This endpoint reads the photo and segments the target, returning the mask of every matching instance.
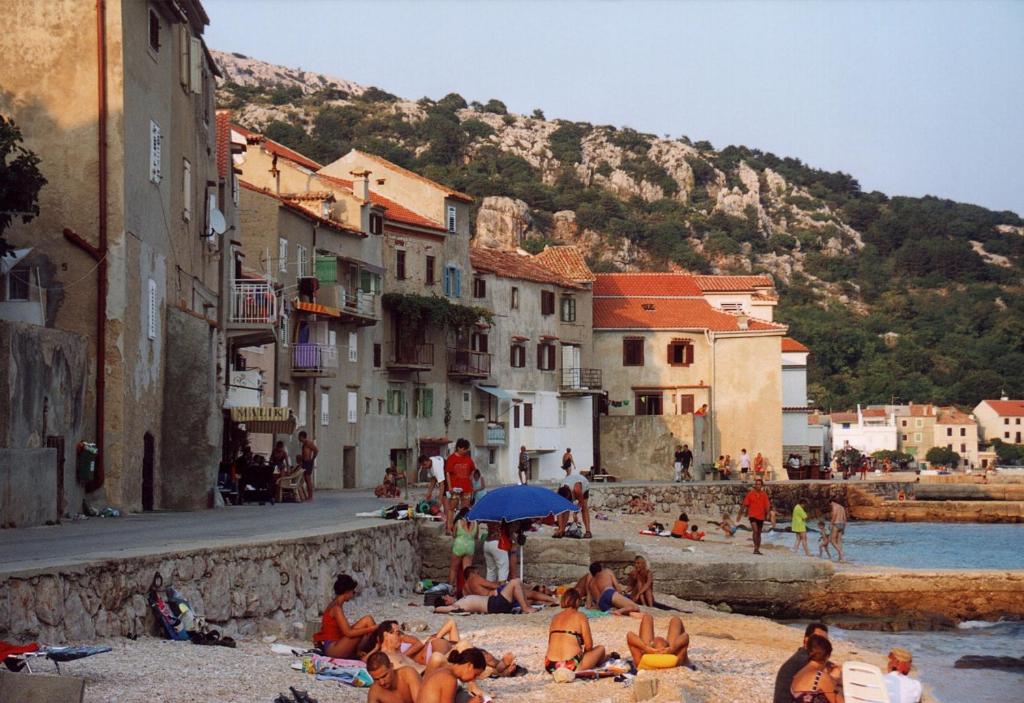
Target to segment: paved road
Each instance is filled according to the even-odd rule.
[[[374,497],[371,491],[334,491],[318,490],[314,501],[296,504],[230,506],[220,509],[190,512],[158,512],[128,515],[118,518],[91,518],[79,521],[67,521],[59,525],[0,530],[0,576],[10,572],[181,550],[268,541],[370,526],[376,523],[373,519],[355,517],[355,513],[372,511],[393,503]]]

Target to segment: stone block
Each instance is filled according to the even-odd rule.
[[[648,672],[643,672],[634,679],[632,688],[634,701],[643,701],[651,699],[657,695],[659,686],[659,680],[653,675]]]
[[[80,677],[0,672],[0,703],[52,703],[56,701],[63,703],[81,703],[84,699],[85,679]]]

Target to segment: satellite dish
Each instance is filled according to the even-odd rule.
[[[222,212],[216,208],[212,208],[210,215],[210,234],[224,234],[227,229],[227,222]]]

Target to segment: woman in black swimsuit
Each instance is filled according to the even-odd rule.
[[[601,646],[594,646],[588,620],[584,614],[579,612],[580,593],[571,587],[562,595],[561,602],[562,610],[553,617],[550,624],[548,646],[545,658],[545,670],[552,674],[557,669],[567,669],[572,672],[595,668],[601,664],[605,657],[605,648]]]

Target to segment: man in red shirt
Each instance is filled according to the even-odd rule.
[[[742,508],[749,518],[753,534],[754,554],[760,555],[761,536],[763,525],[771,509],[771,504],[768,496],[764,490],[763,480],[759,478],[755,480],[753,489],[749,491],[743,501]]]
[[[461,438],[456,441],[454,453],[447,458],[444,469],[446,485],[450,502],[447,518],[447,529],[450,533],[452,527],[451,522],[454,515],[460,507],[468,507],[470,498],[473,492],[472,483],[472,474],[476,467],[470,454],[470,444],[468,440]]]

